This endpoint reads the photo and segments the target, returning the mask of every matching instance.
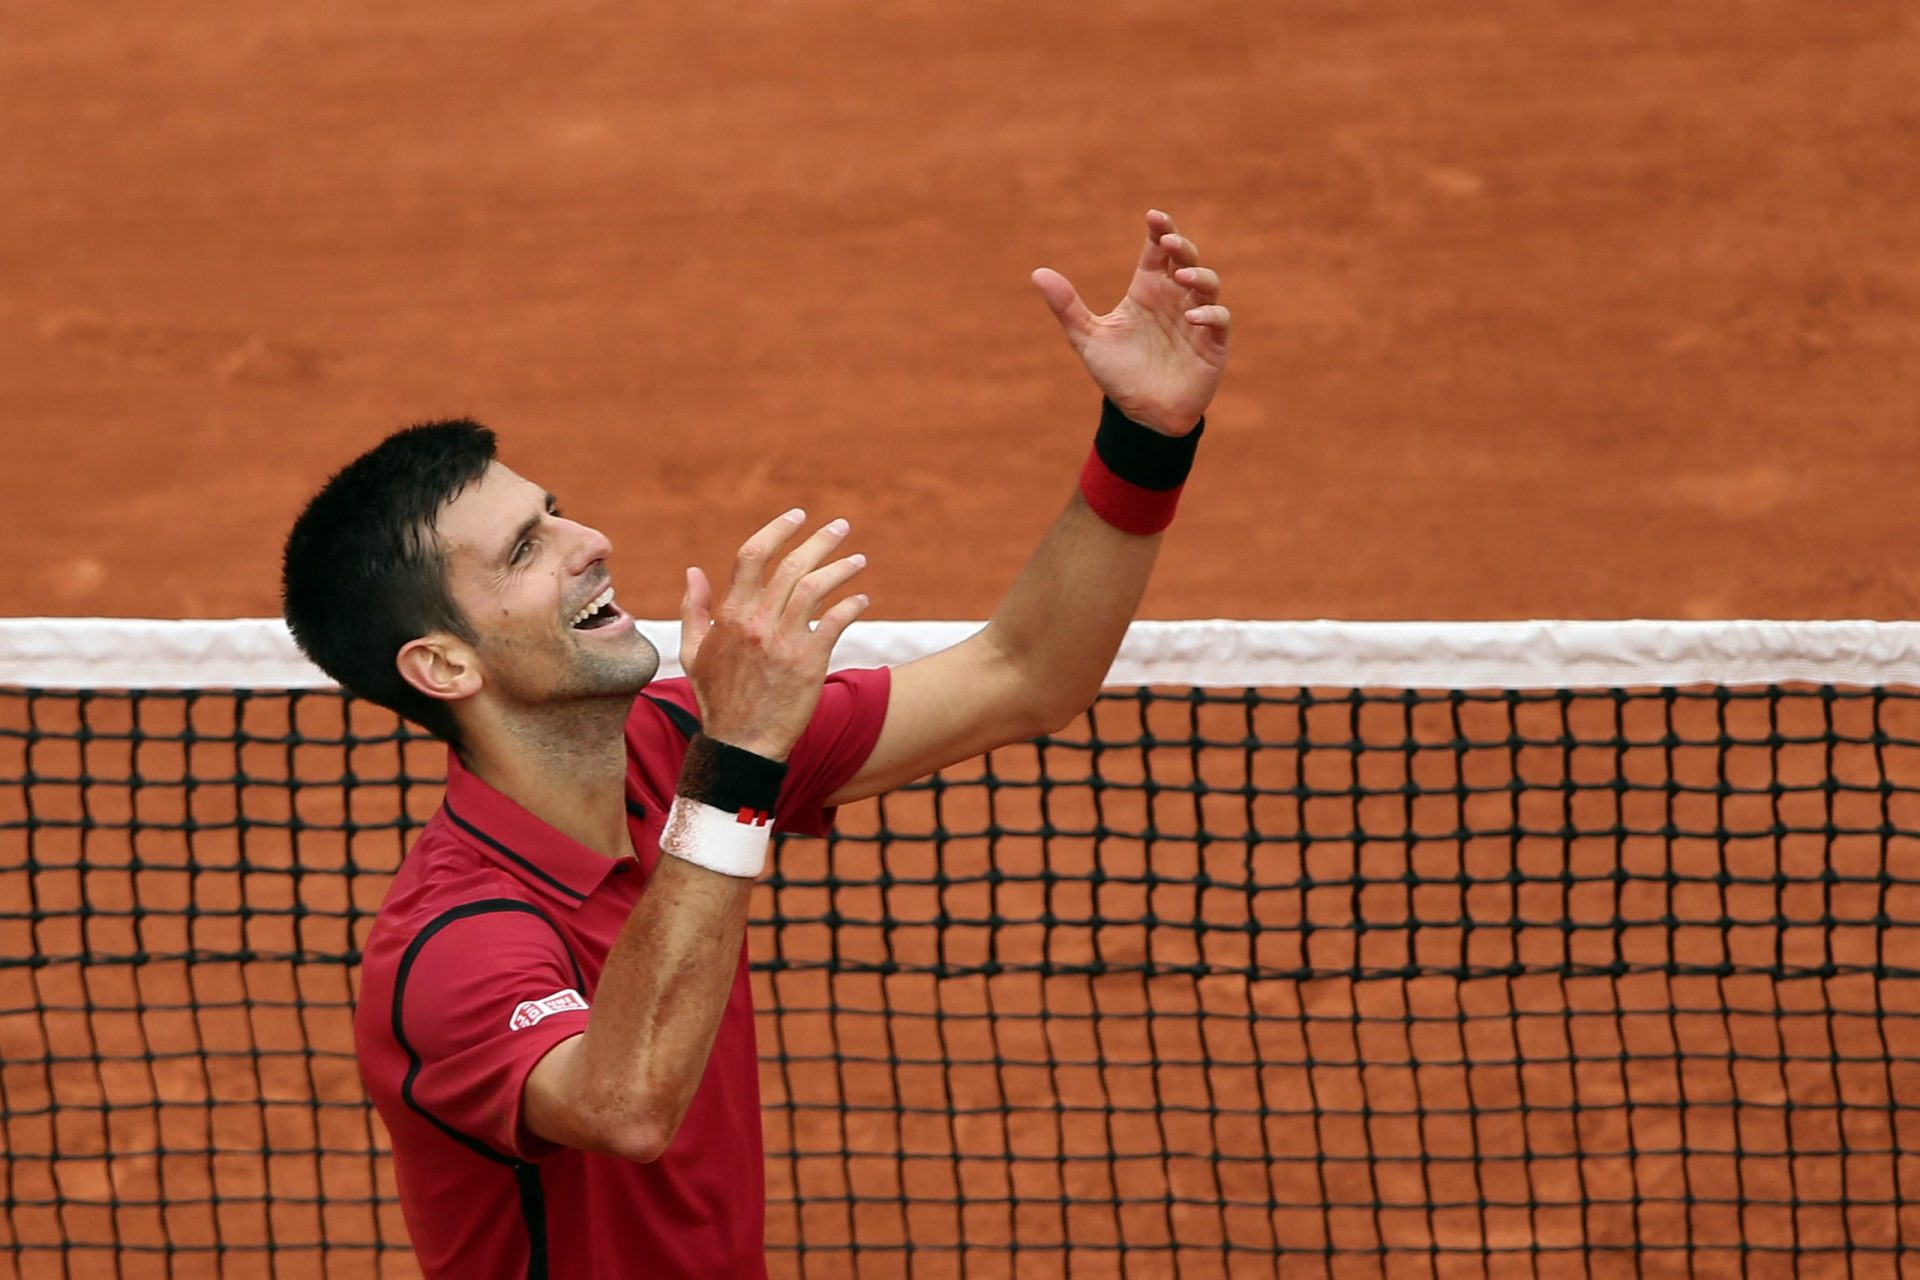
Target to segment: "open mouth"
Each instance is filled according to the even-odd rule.
[[[576,630],[588,631],[600,629],[612,624],[622,617],[622,613],[614,603],[614,589],[609,585],[598,595],[584,605],[573,615],[569,625]]]

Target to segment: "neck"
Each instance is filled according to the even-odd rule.
[[[559,832],[611,858],[633,854],[626,818],[625,798],[626,758],[623,734],[630,698],[545,706],[532,713],[505,717],[477,732],[469,732],[461,756],[468,770]]]

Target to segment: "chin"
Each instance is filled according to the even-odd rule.
[[[559,696],[635,696],[657,676],[660,663],[658,651],[652,643],[636,629],[631,632],[631,642],[621,644],[610,650],[576,650],[573,688],[555,691]]]

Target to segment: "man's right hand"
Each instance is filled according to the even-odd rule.
[[[825,562],[848,536],[848,522],[837,519],[820,528],[776,564],[775,556],[800,531],[805,514],[797,508],[773,520],[747,540],[736,555],[733,580],[716,608],[711,585],[702,570],[689,567],[683,604],[680,656],[699,704],[705,735],[774,760],[784,760],[808,723],[821,692],[831,653],[840,635],[868,606],[866,595],[849,596],[821,613],[820,604],[865,568],[865,556],[855,554]]]

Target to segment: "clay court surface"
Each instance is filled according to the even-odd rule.
[[[721,565],[744,533],[791,504],[852,519],[878,617],[983,617],[1071,486],[1095,401],[1025,275],[1052,264],[1103,309],[1121,290],[1148,205],[1170,208],[1225,277],[1236,356],[1144,615],[1163,618],[1912,617],[1920,590],[1908,516],[1920,382],[1919,17],[1891,0],[1653,3],[900,3],[782,0],[726,6],[162,2],[22,6],[0,21],[0,432],[0,598],[8,615],[253,616],[275,612],[278,539],[304,495],[353,452],[404,421],[471,413],[501,430],[507,460],[613,536],[622,603],[643,617],[673,614],[683,564]],[[1115,1226],[1073,1218],[1061,1197],[1132,1194],[1111,1152],[1223,1140],[1166,1130],[1138,1079],[1109,1078],[1121,1119],[1047,1134],[983,1133],[947,1112],[1024,1104],[960,1042],[895,1076],[896,1101],[930,1108],[919,1142],[985,1153],[920,1189],[851,1182],[895,1175],[840,1158],[867,1140],[827,1109],[794,1117],[771,1188],[828,1201],[820,1239],[846,1239],[849,1195],[1012,1196],[1050,1208],[856,1224],[887,1239],[1111,1239]],[[233,1077],[166,1078],[168,1060],[72,1077],[82,1096],[169,1097],[243,1147],[280,1125],[296,1144],[366,1144],[355,1108],[314,1114],[305,1097],[353,1094],[341,1021],[220,1009],[144,1019],[152,1043],[235,1051]],[[859,1074],[888,1018],[822,1021],[805,973],[765,976],[761,995],[794,1005],[769,1097],[801,1100],[879,1086]],[[1677,1232],[1676,1224],[1548,1214],[1332,1222],[1316,1210],[1285,1228],[1348,1242],[1399,1231],[1422,1275],[1424,1239],[1464,1248]],[[999,1048],[1041,1063],[1085,1055],[1087,1009],[1120,1025],[1162,999],[1178,1036],[1211,1024],[1178,1002],[1217,1000],[1287,1023],[1310,994],[1066,983],[1048,992],[1060,1041]],[[1319,1152],[1370,1153],[1379,1187],[1284,1189],[1284,1196],[1390,1200],[1435,1143],[1520,1141],[1483,1117],[1474,1134],[1322,1128]],[[342,971],[269,965],[203,968],[201,1001],[344,1000]],[[77,1161],[68,1194],[240,1185],[259,1173],[199,1159],[191,1170]],[[177,1004],[188,977],[160,966],[95,973],[92,992],[40,969],[43,1004]],[[57,870],[35,891],[115,905],[184,889],[185,842],[156,836],[151,884]],[[261,885],[376,904],[379,878],[343,876],[344,849],[312,836],[313,876],[266,869]],[[1304,1044],[1103,1045],[1127,1061],[1303,1057]],[[1121,1232],[1257,1239],[1277,1223],[1174,1223],[1156,1200]],[[948,1008],[1021,1012],[1041,991],[980,980],[947,988]],[[209,1222],[117,1223],[80,1214],[69,1234],[206,1240]],[[812,851],[811,876],[860,880],[872,844]],[[115,1274],[113,1260],[32,1252],[24,1274]],[[329,1195],[369,1195],[377,1165],[328,1156]],[[239,793],[158,787],[144,804],[244,807]],[[289,1203],[315,1195],[309,1156],[267,1174]],[[373,1274],[369,1255],[348,1251],[280,1274]],[[1153,1087],[1246,1090],[1255,1079],[1196,1070]],[[329,1232],[398,1238],[392,1211],[328,1223]],[[334,1057],[253,1059],[276,1036],[308,1038]],[[149,919],[149,950],[222,943]],[[244,887],[202,877],[213,932]],[[778,941],[815,960],[836,946],[822,923]],[[1266,1258],[1201,1250],[1187,1265],[1268,1271]],[[1115,1274],[1124,1257],[1105,1247],[1075,1256],[1073,1275]],[[976,1274],[1059,1274],[1058,1249]],[[243,836],[213,830],[193,856],[233,862]],[[127,841],[104,832],[86,856],[124,867]],[[912,1026],[931,990],[885,992]],[[1074,1090],[1087,1081],[1016,1073],[1016,1088]],[[260,1211],[239,1207],[225,1238],[257,1238]],[[168,1275],[161,1255],[133,1253],[121,1274]],[[1785,1015],[1739,1034],[1817,1035]],[[35,857],[74,863],[82,846],[53,836]],[[131,1014],[62,1034],[134,1034]],[[280,1208],[291,1236],[319,1229],[309,1209]],[[44,803],[132,806],[79,788]],[[1698,1239],[1767,1230],[1721,1216]],[[1892,1238],[1886,1213],[1851,1227],[1862,1240]],[[769,1219],[776,1244],[806,1226],[792,1210]],[[247,859],[292,857],[256,832]],[[840,1274],[849,1256],[824,1253],[807,1274]],[[291,946],[283,915],[254,946]],[[1035,914],[1014,884],[995,911]],[[230,1274],[263,1274],[260,1255],[235,1254]],[[844,929],[844,947],[880,946],[878,932]],[[178,771],[178,747],[142,767]]]

